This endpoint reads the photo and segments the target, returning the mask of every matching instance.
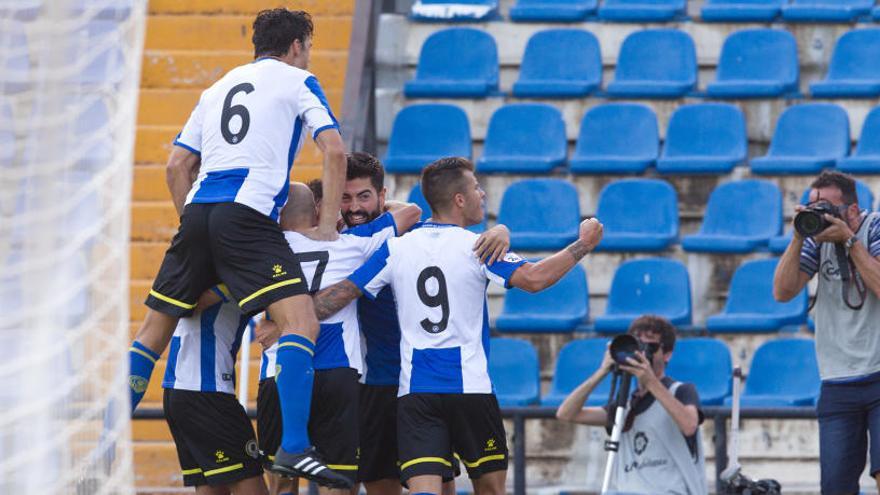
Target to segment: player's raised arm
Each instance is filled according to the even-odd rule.
[[[474,245],[473,250],[482,263],[492,264],[506,255],[510,246],[510,231],[504,224],[497,224],[480,235]]]
[[[345,186],[347,163],[344,144],[338,130],[330,128],[320,132],[315,139],[316,143],[323,154],[322,189],[322,197],[320,215],[320,221],[317,233],[318,240],[334,240],[337,236],[337,219],[340,210],[342,195]]]
[[[536,263],[526,263],[517,268],[509,280],[509,285],[519,288],[528,292],[537,292],[554,284],[587,254],[592,251],[602,238],[603,226],[597,219],[593,218],[581,222],[579,232],[579,238],[564,249]]]
[[[418,205],[410,203],[401,203],[393,202],[390,206],[387,201],[388,211],[393,217],[397,234],[400,235],[410,230],[421,218],[422,210]]]

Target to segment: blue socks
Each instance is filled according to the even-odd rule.
[[[284,451],[291,454],[301,453],[311,446],[307,429],[311,405],[314,371],[313,367],[314,345],[309,339],[295,334],[282,336],[279,340],[276,361],[276,372],[275,376],[282,415],[282,436],[281,445]]]
[[[130,364],[129,385],[131,396],[131,411],[134,412],[137,406],[143,397],[147,389],[154,366],[159,355],[137,341],[133,341],[132,345],[129,350],[129,360]]]

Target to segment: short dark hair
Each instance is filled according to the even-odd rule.
[[[645,315],[639,317],[632,322],[629,327],[628,333],[632,335],[637,336],[642,333],[659,334],[661,346],[664,352],[671,352],[674,348],[676,340],[676,331],[674,326],[666,319],[662,317],[654,315]]]
[[[322,182],[321,179],[313,179],[306,184],[312,192],[316,203],[320,202],[322,200],[323,194]]]
[[[346,179],[351,180],[361,178],[369,178],[372,186],[379,192],[382,190],[384,183],[384,167],[378,159],[369,153],[361,152],[352,152],[347,155],[347,170]]]
[[[422,171],[421,178],[421,187],[422,193],[433,212],[445,212],[450,205],[453,197],[456,193],[464,193],[465,184],[462,179],[465,171],[474,171],[474,164],[469,160],[462,157],[448,157],[439,159],[426,166]]]
[[[282,56],[286,54],[294,40],[299,40],[303,43],[313,34],[314,28],[311,17],[306,11],[292,11],[285,8],[274,8],[276,9],[263,10],[258,13],[253,23],[253,30],[252,41],[254,45],[255,57],[268,56]]]
[[[851,176],[842,172],[830,171],[823,171],[810,185],[811,189],[818,189],[828,187],[836,187],[841,191],[843,201],[847,204],[858,204],[855,179]]]

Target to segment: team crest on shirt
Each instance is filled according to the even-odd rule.
[[[129,378],[129,383],[130,387],[134,392],[139,393],[144,393],[147,389],[148,385],[148,381],[143,377],[135,375],[131,375]]]
[[[634,450],[637,455],[641,455],[646,449],[648,445],[648,438],[645,433],[640,431],[635,436],[633,442],[633,446]]]
[[[256,442],[254,439],[250,439],[245,446],[245,451],[247,455],[255,459],[258,459],[260,455],[260,452]]]
[[[272,269],[273,273],[272,277],[277,278],[288,274],[283,269],[282,265],[278,264],[275,264]]]
[[[522,261],[523,258],[511,252],[509,252],[503,257],[503,261],[511,263],[515,263],[521,261]]]

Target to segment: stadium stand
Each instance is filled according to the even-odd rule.
[[[471,135],[467,115],[457,106],[445,104],[418,104],[406,107],[397,114],[384,160],[384,164],[388,173],[420,173],[424,166],[440,157],[449,156],[459,156],[471,158]]]
[[[666,374],[678,381],[694,383],[697,389],[701,404],[706,405],[720,405],[731,393],[732,363],[730,351],[725,343],[713,338],[688,338],[677,340],[672,357],[666,368]]]
[[[588,31],[573,29],[557,29],[537,32],[529,40],[521,63],[519,79],[513,84],[512,92],[515,97],[561,98],[584,97],[597,90],[601,84],[602,76],[602,63],[598,41],[594,35]],[[578,54],[573,58],[572,53]]]
[[[815,405],[819,394],[820,380],[815,354],[815,345],[812,339],[791,338],[772,340],[763,343],[755,352],[746,381],[741,401],[743,407],[759,407]],[[723,403],[730,405],[730,397]]]
[[[567,395],[598,369],[602,361],[609,340],[602,338],[572,340],[561,349],[556,359],[555,369],[552,382],[548,393],[541,398],[541,405],[557,407],[563,402]],[[611,379],[610,375],[601,381],[587,400],[586,405],[593,406],[603,405],[607,402],[611,387]]]
[[[510,9],[509,13],[511,21],[524,22],[573,22],[582,21],[594,15],[599,4],[599,0],[518,0]]]
[[[848,155],[850,146],[850,134],[849,121],[846,111],[838,105],[827,103],[804,103],[787,108],[779,118],[767,155],[751,160],[752,173],[765,175],[808,174],[816,174],[824,168],[834,167],[836,161]]]
[[[669,183],[656,179],[626,179],[612,182],[606,185],[600,193],[596,216],[601,219],[604,227],[603,238],[597,247],[597,251],[661,251],[667,249],[677,240],[679,225],[678,200],[675,190]]]
[[[407,97],[451,97],[455,98],[474,97],[485,97],[498,91],[499,75],[499,65],[496,45],[492,36],[481,30],[470,28],[448,28],[432,34],[422,46],[415,78],[405,84],[404,90]]]
[[[659,149],[659,142],[657,118],[652,109],[646,105],[631,103],[610,103],[594,107],[585,114],[582,120],[575,150],[569,162],[572,173],[606,174],[621,173],[640,174],[655,163]]]
[[[684,18],[686,14],[686,0],[605,0],[598,11],[599,18],[604,21],[619,22],[665,22]]]
[[[644,314],[654,314],[665,317],[678,326],[691,326],[691,291],[689,275],[686,268],[679,260],[660,258],[649,258],[627,261],[619,265],[612,280],[605,314],[595,317],[594,324],[596,332],[609,333],[624,333],[634,319]]]
[[[559,110],[553,106],[541,103],[516,103],[506,105],[498,109],[491,117],[484,146],[483,154],[476,163],[477,171],[481,173],[547,173],[565,164],[567,149],[565,125]]]
[[[777,263],[777,259],[750,260],[739,266],[733,276],[724,310],[720,314],[711,316],[706,321],[707,330],[712,333],[749,333],[776,332],[787,326],[798,326],[806,323],[808,299],[806,289],[790,301],[783,303],[777,302],[773,296],[772,282]]]
[[[777,186],[773,182],[750,179],[725,183],[719,186],[711,193],[699,233],[683,237],[682,246],[685,251],[716,253],[748,253],[767,246],[769,239],[780,234],[782,227],[782,196]]]
[[[707,86],[707,95],[716,98],[767,98],[793,95],[798,92],[799,70],[796,41],[793,35],[787,31],[779,29],[749,29],[733,33],[724,41],[716,74],[716,80]]]
[[[540,387],[538,351],[527,340],[499,337],[494,337],[490,339],[489,372],[500,407],[533,405],[539,403]]]
[[[701,20],[705,22],[772,22],[779,16],[783,3],[787,0],[707,0],[702,4],[701,15]]]
[[[792,0],[791,4],[783,5],[782,10],[782,19],[787,22],[854,22],[870,15],[875,0]]]
[[[0,167],[4,167],[12,164],[14,158],[16,153],[16,140],[15,135],[11,128],[2,127],[0,130]],[[12,122],[13,116],[12,105],[7,101],[0,97],[0,121],[5,122]]]
[[[748,141],[744,114],[737,106],[723,103],[703,103],[679,106],[671,115],[662,153],[656,164],[658,172],[665,174],[721,174],[728,173],[737,165],[745,161],[747,157]]]
[[[0,61],[0,94],[9,95],[27,90],[31,63],[28,48],[28,42],[25,32],[23,23],[12,20],[5,24],[3,29],[0,33],[0,42],[5,46],[9,47]]]
[[[498,222],[507,226],[511,232],[511,249],[528,251],[551,250],[561,249],[577,238],[580,214],[577,189],[569,182],[561,179],[539,178],[518,181],[507,188],[502,198],[498,216]]]
[[[838,160],[837,164],[837,168],[841,171],[852,174],[876,174],[880,173],[880,107],[874,107],[867,116],[863,125],[859,141],[852,156],[844,157]]]
[[[495,322],[495,328],[501,332],[557,333],[573,331],[587,320],[589,312],[588,300],[589,296],[586,273],[582,266],[577,265],[554,285],[542,291],[533,294],[514,288],[510,289],[505,293],[503,310]]]
[[[428,22],[473,22],[489,20],[497,16],[498,0],[417,0],[413,6],[411,16],[413,20]]]
[[[697,86],[697,67],[695,46],[692,38],[685,32],[672,29],[649,29],[632,33],[624,40],[616,66],[614,80],[607,86],[607,92],[611,97],[630,98],[679,98],[695,90]]]
[[[826,98],[872,98],[880,95],[880,70],[875,62],[880,55],[880,29],[873,28],[849,31],[843,34],[836,43],[831,60],[828,73],[825,79],[810,84],[811,93],[815,97]]]

